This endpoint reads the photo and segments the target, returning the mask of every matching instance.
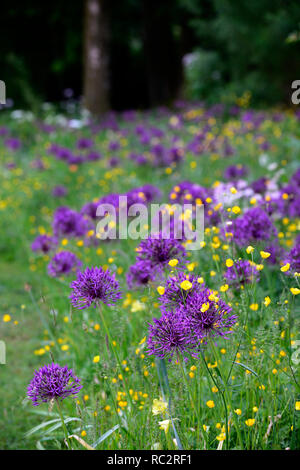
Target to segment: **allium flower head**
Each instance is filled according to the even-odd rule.
[[[245,284],[250,283],[254,281],[258,282],[260,278],[259,272],[254,264],[251,263],[247,260],[237,260],[232,266],[228,267],[224,275],[226,282],[230,285],[235,287],[239,287]]]
[[[288,253],[284,262],[285,264],[289,262],[290,267],[286,274],[294,274],[295,272],[300,273],[300,239],[295,245]]]
[[[184,248],[177,239],[166,239],[159,236],[159,238],[154,238],[150,237],[142,241],[139,246],[138,250],[137,261],[146,261],[150,263],[152,267],[156,267],[162,269],[167,265],[170,260],[175,258],[179,260],[179,264],[182,264],[186,256],[186,252]]]
[[[69,251],[61,251],[54,256],[48,265],[48,274],[52,277],[57,277],[62,275],[66,275],[80,267],[82,263],[76,256],[75,254]]]
[[[189,298],[186,303],[177,310],[177,312],[183,319],[183,324],[187,328],[201,340],[208,337],[221,336],[225,336],[235,323],[237,318],[235,315],[231,315],[232,308],[207,288],[205,288]]]
[[[258,207],[247,210],[244,215],[234,220],[232,227],[229,231],[233,232],[234,240],[238,245],[242,246],[254,242],[268,240],[276,234],[276,230],[271,220],[265,211]]]
[[[37,371],[36,372],[27,389],[27,395],[32,401],[34,406],[38,406],[39,404],[51,401],[53,399],[63,400],[69,396],[75,396],[81,390],[82,386],[80,383],[80,379],[74,375],[73,371],[66,366],[62,367],[57,364],[52,363],[44,366]]]
[[[129,288],[138,287],[142,287],[155,280],[155,270],[151,266],[149,262],[145,261],[137,261],[135,264],[131,265],[128,272],[126,277],[128,286]]]
[[[89,222],[80,214],[67,207],[59,207],[56,211],[54,215],[53,224],[53,229],[55,236],[59,237],[62,236],[73,236],[75,237],[84,236],[90,227]]]
[[[184,305],[188,299],[192,297],[196,292],[200,292],[203,287],[203,282],[202,284],[197,280],[200,279],[191,274],[187,275],[181,271],[177,273],[179,274],[169,276],[166,282],[164,294],[160,296],[160,300],[163,310],[172,310]],[[182,289],[181,283],[188,279],[191,284],[191,288],[187,290]]]
[[[40,251],[44,253],[45,254],[54,249],[58,243],[57,239],[51,236],[47,235],[40,235],[36,237],[31,246],[32,251]]]
[[[167,312],[158,319],[156,318],[153,319],[153,324],[149,324],[149,334],[147,343],[148,347],[148,354],[163,358],[167,357],[170,363],[174,354],[182,354],[184,357],[187,352],[196,357],[196,349],[197,343],[195,337],[191,335],[189,328],[184,325],[180,314],[171,312]]]
[[[121,298],[121,293],[119,289],[119,284],[114,275],[108,270],[103,270],[102,267],[93,267],[89,268],[86,268],[85,271],[77,273],[77,279],[72,282],[70,286],[73,290],[72,294],[69,296],[74,307],[81,309],[86,308],[94,304],[98,304],[101,302],[109,306],[113,305],[117,300]]]

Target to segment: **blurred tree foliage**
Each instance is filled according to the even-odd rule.
[[[261,105],[290,102],[290,86],[292,81],[300,78],[300,0],[114,0],[110,3],[109,20],[110,35],[109,54],[110,105],[114,109],[125,109],[171,103],[173,99],[184,97],[212,101],[233,101],[247,90],[251,93],[252,103]],[[83,87],[83,40],[84,0],[71,0],[44,2],[37,0],[3,0],[1,6],[0,51],[0,78],[6,82],[8,95],[19,106],[37,106],[40,101],[57,101],[63,98],[63,89],[72,88],[76,96],[81,96]]]

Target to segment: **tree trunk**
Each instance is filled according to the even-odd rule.
[[[109,54],[108,49],[109,33],[107,0],[85,0],[84,25],[84,99],[83,103],[85,108],[89,110],[93,115],[98,116],[109,110]]]
[[[143,14],[143,37],[148,87],[149,100],[151,106],[155,106],[165,104],[171,104],[171,102],[179,97],[183,77],[182,64],[178,41],[176,41],[172,33],[172,19],[174,0],[164,0],[164,2],[153,2],[153,0],[142,0]]]

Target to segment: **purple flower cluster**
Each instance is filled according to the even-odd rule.
[[[240,246],[244,246],[249,243],[254,242],[264,241],[268,240],[276,235],[276,229],[272,222],[272,221],[265,211],[259,207],[256,208],[248,209],[243,216],[239,217],[233,221],[232,225],[229,231],[233,233],[233,238],[236,243]]]
[[[250,261],[246,260],[237,260],[233,266],[227,268],[226,273],[225,271],[224,277],[228,285],[232,286],[236,288],[240,287],[246,284],[254,282],[259,282],[260,276],[259,272],[254,264],[250,263]]]
[[[228,180],[228,181],[232,181],[240,179],[246,176],[248,172],[248,168],[240,164],[237,165],[231,165],[227,167],[224,173],[224,178]]]
[[[183,271],[179,271],[175,276],[170,275],[166,281],[165,290],[164,294],[160,296],[160,301],[163,311],[170,311],[186,304],[186,303],[196,292],[200,292],[204,286],[203,283],[199,282],[197,277],[191,274],[187,276]],[[192,284],[191,288],[187,290],[183,290],[180,286],[181,283],[187,279]]]
[[[288,253],[284,262],[284,264],[289,263],[290,267],[286,274],[289,274],[300,273],[300,239],[295,245]]]
[[[147,344],[149,353],[161,358],[168,357],[170,362],[174,354],[182,354],[184,358],[186,353],[190,353],[193,357],[197,355],[197,339],[191,335],[189,329],[180,321],[179,316],[169,312],[167,312],[158,319],[156,318],[153,319],[153,324],[149,324],[149,332]]]
[[[44,366],[37,371],[36,372],[27,389],[27,397],[32,400],[33,405],[36,406],[50,401],[54,399],[58,400],[62,400],[70,396],[74,396],[78,394],[82,387],[80,383],[80,379],[74,375],[73,371],[66,366],[62,367],[57,364],[52,363]]]
[[[60,237],[64,236],[75,237],[79,237],[84,236],[90,227],[89,222],[85,219],[83,215],[67,207],[59,207],[56,211],[54,215],[53,222],[53,231],[55,236]]]
[[[164,269],[167,267],[170,260],[175,258],[179,261],[178,268],[181,269],[184,264],[186,256],[186,251],[179,241],[175,239],[164,239],[161,233],[156,238],[150,237],[142,241],[137,249],[138,254],[136,258],[136,263],[129,268],[129,272],[127,274],[127,282],[129,287],[136,286],[143,286],[151,281],[157,281],[163,278]]]
[[[57,239],[51,236],[47,235],[40,235],[36,237],[31,246],[32,251],[36,252],[40,251],[45,254],[49,253],[50,251],[54,250],[58,243]]]
[[[74,271],[82,265],[82,262],[77,258],[75,254],[69,251],[61,251],[54,256],[48,265],[48,274],[52,277],[57,277],[61,276],[66,275]]]
[[[138,254],[137,257],[137,261],[144,261],[149,262],[152,268],[157,268],[161,270],[167,265],[170,260],[176,258],[179,262],[178,266],[182,266],[185,260],[186,256],[186,250],[178,240],[174,239],[165,239],[159,233],[157,238],[151,237],[151,236],[141,242],[137,250]]]
[[[237,319],[236,315],[231,315],[232,308],[229,306],[221,299],[216,300],[212,291],[207,288],[203,288],[200,292],[197,292],[187,300],[186,305],[179,307],[179,312],[183,317],[183,325],[187,326],[190,330],[200,341],[204,341],[209,337],[221,336],[226,337],[225,335],[230,332],[230,330],[235,323]]]
[[[57,198],[66,196],[67,192],[68,192],[66,187],[62,185],[58,185],[54,187],[52,191],[52,195]]]
[[[198,356],[201,346],[207,343],[208,338],[219,336],[227,338],[227,334],[231,332],[233,327],[237,320],[237,316],[231,313],[233,309],[216,295],[209,288],[197,286],[196,282],[196,278],[189,277],[192,284],[189,294],[187,290],[180,294],[179,290],[183,277],[180,276],[176,279],[172,279],[167,283],[165,292],[162,297],[162,315],[160,319],[153,318],[153,324],[149,324],[149,334],[147,343],[148,347],[148,354],[162,358],[166,357],[171,361],[174,354],[177,356],[181,354],[186,361],[186,354],[194,356]]]
[[[126,276],[127,283],[129,288],[138,287],[142,287],[146,286],[150,282],[154,282],[155,278],[155,273],[152,268],[150,264],[144,261],[138,261],[129,267],[129,270]]]
[[[121,292],[119,289],[119,284],[114,275],[108,270],[104,271],[102,267],[92,267],[90,268],[86,268],[85,271],[77,273],[77,278],[70,285],[73,291],[70,296],[71,302],[73,306],[79,309],[83,309],[89,307],[93,304],[95,306],[102,302],[110,307],[112,305],[121,298]]]

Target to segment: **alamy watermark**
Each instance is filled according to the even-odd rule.
[[[6,103],[6,86],[4,81],[0,80],[0,104],[1,104],[5,105]]]
[[[291,96],[291,100],[294,105],[298,105],[300,102],[300,80],[294,80],[291,85],[291,88],[296,91],[294,91]]]
[[[195,206],[191,204],[153,204],[147,205],[140,203],[133,204],[128,207],[127,200],[127,196],[123,195],[119,197],[119,205],[117,206],[107,203],[100,204],[97,208],[96,217],[103,217],[98,223],[96,229],[96,236],[102,240],[113,239],[144,239],[150,237],[167,239],[172,238],[189,241],[186,245],[186,250],[199,250],[204,237],[204,205],[199,205]]]
[[[0,365],[6,364],[6,345],[4,341],[0,340]]]

